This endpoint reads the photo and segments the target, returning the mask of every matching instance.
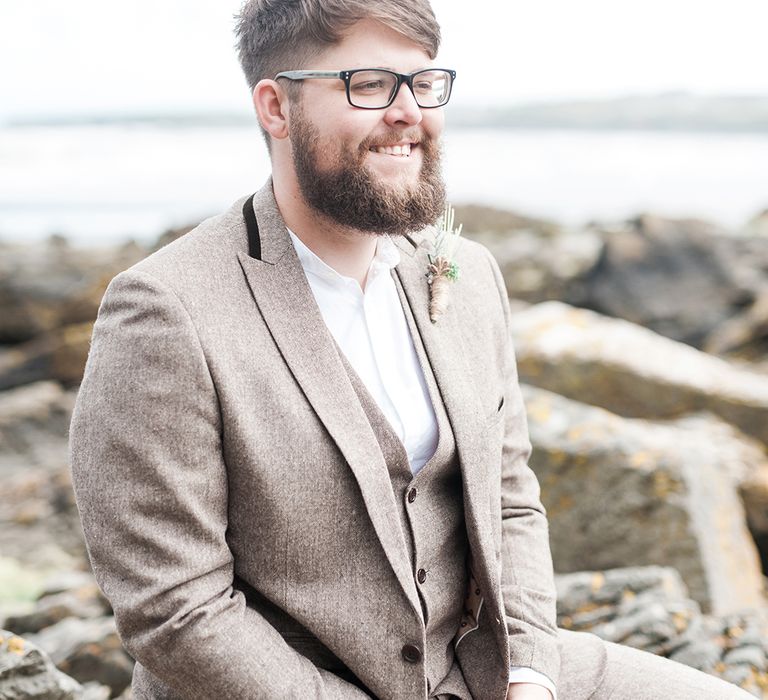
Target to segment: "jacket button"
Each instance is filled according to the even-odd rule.
[[[417,579],[418,583],[422,584],[426,582],[427,576],[427,572],[423,569],[419,569],[417,573]]]
[[[417,489],[415,488],[411,488],[409,492],[408,491],[407,499],[409,503],[413,503],[415,501],[417,494]]]
[[[414,664],[419,662],[422,658],[422,654],[420,650],[417,646],[410,644],[406,644],[402,649],[402,656],[404,659],[406,661]]]

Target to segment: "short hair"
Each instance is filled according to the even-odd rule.
[[[309,62],[329,46],[342,41],[344,32],[355,23],[363,19],[372,19],[405,36],[424,49],[432,60],[436,57],[441,39],[439,26],[428,0],[245,0],[237,17],[235,32],[239,59],[251,91],[260,80],[273,78],[279,71],[311,68]],[[286,90],[290,99],[297,100],[301,94],[298,82],[287,81]],[[270,145],[270,139],[262,127],[266,141]]]

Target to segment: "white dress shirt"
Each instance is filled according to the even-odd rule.
[[[341,275],[321,259],[288,229],[291,238],[322,316],[333,337],[405,447],[412,473],[417,474],[435,452],[438,438],[437,421],[422,371],[391,271],[400,262],[400,251],[388,236],[378,236],[376,251],[368,272],[364,291],[355,279]],[[546,687],[556,700],[556,690],[548,677],[527,667],[510,667],[510,682],[536,684]]]
[[[404,446],[414,476],[435,453],[438,437],[437,420],[391,272],[400,261],[399,250],[387,236],[379,238],[376,254],[369,269],[364,293],[356,279],[341,275],[323,261],[294,234],[289,232],[324,320],[340,348],[361,379]]]

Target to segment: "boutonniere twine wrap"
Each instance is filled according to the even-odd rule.
[[[428,254],[429,264],[427,276],[430,292],[429,315],[433,324],[438,318],[447,308],[450,286],[459,276],[459,267],[453,260],[459,241],[462,225],[454,229],[454,208],[448,205],[438,225],[438,229],[434,242],[432,252]]]

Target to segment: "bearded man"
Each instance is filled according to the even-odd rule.
[[[435,63],[440,32],[427,0],[249,0],[238,23],[239,52],[272,160],[272,177],[262,189],[115,278],[104,296],[70,433],[73,480],[95,576],[112,604],[125,648],[136,658],[133,697],[144,699],[348,698],[493,700],[619,698],[748,698],[728,684],[666,660],[556,628],[554,586],[546,518],[535,477],[526,463],[531,450],[509,334],[509,305],[498,266],[484,247],[466,240],[450,262],[461,270],[442,313],[430,313],[429,258],[446,195],[440,172],[440,138],[455,71]]]

